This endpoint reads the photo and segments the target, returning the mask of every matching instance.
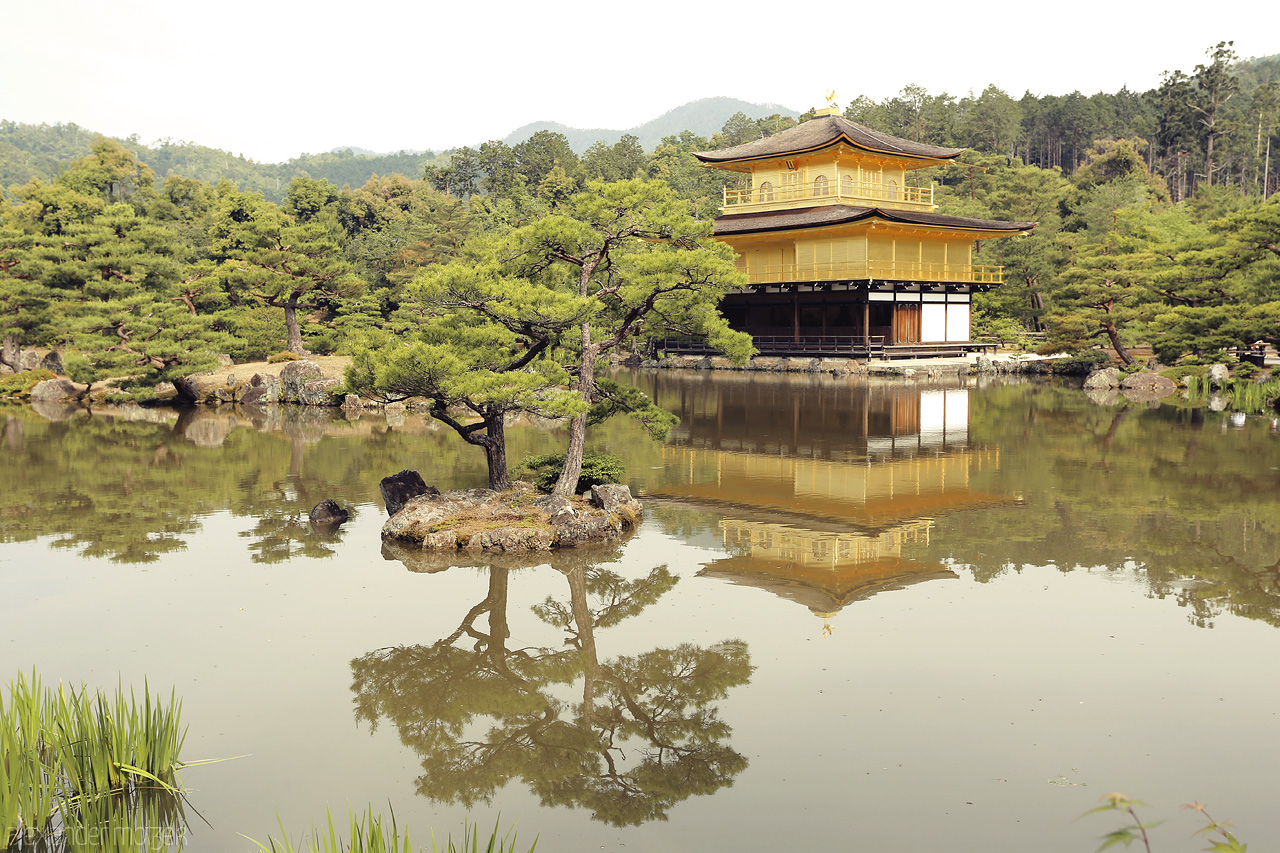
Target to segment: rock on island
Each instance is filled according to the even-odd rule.
[[[454,490],[436,494],[426,493],[409,498],[383,525],[382,539],[424,549],[483,549],[499,551],[545,551],[616,539],[638,522],[643,510],[625,485],[611,484],[594,486],[580,498],[571,499],[554,495],[540,495],[531,485],[520,483],[506,493],[483,489]]]

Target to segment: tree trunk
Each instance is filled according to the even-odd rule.
[[[569,497],[575,494],[577,483],[581,473],[585,444],[587,414],[583,413],[571,419],[568,446],[566,450],[564,466],[553,490],[553,494]],[[578,380],[578,391],[583,401],[590,404],[594,380],[595,361],[599,354],[599,346],[590,342],[591,334],[590,323],[583,323],[582,328],[582,354]]]
[[[298,355],[307,355],[304,348],[297,316],[297,303],[291,302],[284,307],[287,335],[287,350]]]
[[[1268,134],[1266,146],[1266,152],[1264,164],[1263,181],[1263,198],[1265,202],[1269,197],[1270,171],[1270,158],[1271,138]]]
[[[21,352],[21,348],[15,335],[9,334],[3,336],[3,343],[0,347],[0,363],[8,366],[16,373],[20,371]]]
[[[505,643],[510,636],[507,613],[509,569],[494,566],[489,569],[490,573],[488,603],[489,642],[486,651],[495,670],[502,672],[508,672]]]
[[[581,723],[588,731],[595,726],[594,703],[594,693],[599,667],[594,638],[593,625],[587,597],[585,581],[585,570],[579,565],[566,573],[571,593],[571,605],[584,675],[583,696]]]
[[[1117,327],[1112,323],[1103,321],[1102,326],[1108,337],[1116,353],[1126,365],[1132,365],[1136,361],[1122,343]]]
[[[484,445],[488,467],[489,488],[495,491],[507,491],[510,487],[506,450],[503,415],[485,415],[486,435]]]
[[[24,452],[24,445],[25,431],[24,422],[11,415],[6,417],[6,421],[3,431],[3,443],[7,450],[15,454]]]

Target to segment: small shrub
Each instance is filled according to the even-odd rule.
[[[1172,380],[1180,386],[1186,385],[1186,377],[1190,376],[1199,377],[1206,377],[1208,372],[1208,365],[1195,365],[1182,363],[1173,367],[1167,368],[1159,372],[1163,376]]]
[[[1222,363],[1224,360],[1220,352],[1206,354],[1194,353],[1183,356],[1179,361],[1179,365],[1190,366],[1203,366],[1207,367],[1215,363]]]
[[[582,469],[574,491],[579,494],[596,485],[619,482],[626,477],[625,466],[620,458],[611,454],[592,452],[584,453]],[[530,473],[534,484],[540,491],[548,493],[552,491],[563,467],[566,454],[549,453],[525,458],[518,470]]]
[[[1248,379],[1253,377],[1260,372],[1261,368],[1251,362],[1242,361],[1232,367],[1232,378],[1237,379]]]
[[[297,354],[286,350],[275,353],[267,358],[268,363],[279,363],[299,360],[302,357]]]
[[[1073,375],[1086,375],[1108,364],[1111,360],[1109,355],[1101,350],[1089,350],[1054,362],[1053,369],[1054,374]]]
[[[0,397],[6,397],[24,399],[29,397],[32,389],[43,380],[57,378],[57,374],[49,370],[43,369],[29,371],[25,371],[5,377],[0,381]]]

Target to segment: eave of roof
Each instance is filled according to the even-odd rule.
[[[951,160],[963,153],[965,149],[946,148],[915,142],[879,132],[839,116],[828,116],[815,118],[766,138],[721,150],[693,153],[699,160],[712,166],[744,161],[765,160],[817,151],[843,141],[854,147],[871,152],[906,158],[939,161]]]
[[[724,215],[714,220],[715,236],[725,236],[849,224],[871,219],[894,223],[956,229],[960,230],[1015,233],[1028,231],[1036,226],[1036,222],[1011,222],[979,219],[927,212],[841,205],[824,205],[799,209]]]

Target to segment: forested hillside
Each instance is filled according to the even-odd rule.
[[[418,322],[406,290],[422,270],[462,256],[483,257],[489,242],[536,222],[570,230],[575,211],[592,209],[575,195],[599,182],[654,181],[676,197],[683,211],[704,222],[716,216],[732,173],[702,168],[690,152],[732,145],[778,132],[808,117],[776,114],[754,119],[737,112],[708,137],[687,129],[665,135],[651,150],[632,134],[576,152],[565,135],[541,129],[513,145],[495,140],[442,155],[322,153],[271,166],[189,143],[105,139],[73,125],[38,127],[0,122],[0,313],[4,364],[18,366],[22,347],[53,346],[69,353],[68,367],[82,382],[129,374],[137,392],[211,362],[217,352],[252,360],[283,350],[329,352],[373,335],[398,334]],[[1272,150],[1280,132],[1280,56],[1237,63],[1229,43],[1220,43],[1193,70],[1167,73],[1160,88],[1146,93],[1014,97],[993,87],[961,98],[909,86],[881,103],[861,96],[848,103],[844,115],[878,130],[934,144],[970,148],[958,164],[919,172],[921,182],[935,183],[940,213],[1040,223],[1029,236],[980,243],[981,263],[1004,266],[1004,285],[979,298],[974,333],[1014,343],[1035,331],[1053,351],[1082,351],[1099,344],[1123,362],[1135,343],[1148,342],[1163,360],[1216,358],[1227,348],[1280,339],[1280,173]]]
[[[227,179],[243,190],[258,192],[270,201],[281,202],[290,181],[296,176],[304,174],[339,185],[362,185],[376,174],[421,176],[425,168],[439,159],[432,151],[389,154],[355,153],[348,149],[318,154],[303,154],[282,164],[258,163],[246,157],[193,143],[167,140],[148,146],[134,137],[114,140],[152,168],[161,179],[174,174],[214,184]],[[27,125],[0,120],[0,192],[36,179],[49,183],[57,179],[70,162],[86,155],[99,134],[74,124],[54,125]]]

